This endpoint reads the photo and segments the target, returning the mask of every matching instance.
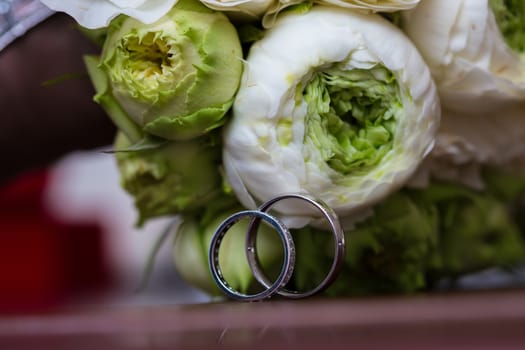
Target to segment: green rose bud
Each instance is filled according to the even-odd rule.
[[[238,88],[242,72],[242,50],[236,29],[224,14],[208,9],[195,0],[181,0],[167,14],[151,25],[146,25],[132,18],[120,17],[111,23],[100,59],[97,63],[87,62],[89,71],[97,92],[95,98],[134,143],[140,135],[128,124],[132,124],[142,132],[173,140],[189,139],[203,134],[222,125]]]
[[[119,150],[128,150],[132,144],[123,133],[118,133],[115,143],[116,156],[121,178],[121,185],[133,196],[139,215],[138,225],[142,224],[147,219],[158,216],[175,214],[200,209],[221,192],[221,177],[219,172],[220,160],[220,147],[214,146],[207,137],[199,138],[187,141],[175,141],[167,142],[155,148],[120,152]]]

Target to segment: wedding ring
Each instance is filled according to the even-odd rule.
[[[209,251],[209,265],[211,272],[213,278],[221,290],[231,298],[246,301],[255,301],[269,298],[286,285],[292,276],[295,264],[295,246],[291,235],[288,229],[280,220],[265,212],[256,210],[247,210],[233,214],[222,222],[217,229],[212,238]],[[280,237],[284,248],[284,259],[282,268],[279,275],[273,284],[269,282],[267,278],[265,280],[264,291],[254,294],[244,294],[231,287],[225,279],[221,270],[219,262],[219,252],[222,241],[229,229],[244,217],[250,217],[260,225],[260,220],[265,221],[276,230]],[[256,227],[251,230],[256,230]]]
[[[307,202],[321,211],[328,222],[334,237],[334,255],[333,262],[329,271],[324,280],[316,287],[306,292],[292,291],[285,289],[284,285],[277,290],[277,294],[289,298],[296,299],[308,297],[318,293],[324,290],[334,281],[341,270],[343,265],[345,253],[345,244],[344,233],[336,213],[327,204],[308,195],[300,194],[284,194],[268,200],[257,209],[261,212],[267,212],[273,205],[279,201],[287,199],[299,199]],[[246,252],[249,264],[253,274],[257,281],[265,287],[268,288],[275,285],[271,285],[270,281],[261,268],[256,249],[256,239],[258,228],[260,224],[260,217],[254,216],[251,220],[247,230],[246,245]]]

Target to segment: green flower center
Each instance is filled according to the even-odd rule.
[[[141,40],[136,36],[126,38],[123,43],[123,48],[128,52],[130,60],[136,62],[132,68],[148,76],[162,73],[165,67],[169,69],[172,65],[173,53],[169,51],[172,49],[169,44],[163,39],[156,37],[154,33],[149,32]]]
[[[525,1],[521,0],[489,0],[489,4],[495,16],[495,18],[501,32],[507,43],[511,48],[519,53],[525,53]]]
[[[378,164],[381,160],[393,147],[397,116],[402,109],[401,95],[399,87],[393,74],[381,65],[367,70],[362,69],[344,70],[334,67],[315,73],[303,90],[303,96],[308,106],[306,120],[306,131],[305,135],[321,153],[323,160],[333,169],[342,174],[364,171]]]
[[[178,69],[181,54],[177,44],[174,39],[157,32],[147,32],[141,35],[132,32],[121,39],[114,56],[114,61],[111,65],[117,69],[112,70],[110,74],[113,82],[124,86],[130,95],[138,99],[148,103],[156,103],[163,100],[163,94],[166,91],[171,91],[173,85],[182,78]]]

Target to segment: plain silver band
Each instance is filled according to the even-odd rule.
[[[213,278],[221,290],[231,298],[246,301],[255,301],[264,299],[270,297],[287,284],[293,273],[295,262],[295,246],[291,235],[287,227],[278,219],[265,212],[256,210],[247,210],[233,214],[222,222],[217,229],[212,238],[209,251],[209,265],[211,272]],[[278,232],[284,247],[284,257],[283,266],[279,275],[275,282],[272,284],[268,282],[265,286],[267,289],[259,293],[250,295],[241,293],[231,287],[224,278],[219,263],[219,250],[222,240],[229,229],[243,217],[251,217],[253,222],[255,218],[259,224],[261,219],[267,222]]]
[[[276,292],[283,297],[296,299],[308,297],[318,293],[326,289],[336,278],[343,266],[345,251],[345,245],[344,232],[336,214],[328,205],[308,195],[291,193],[293,194],[284,194],[271,199],[261,205],[258,209],[262,212],[266,212],[277,202],[284,199],[300,199],[306,201],[321,211],[328,221],[334,236],[334,259],[330,269],[324,280],[316,287],[306,292],[292,291],[288,290],[283,287]],[[269,280],[261,268],[256,250],[256,241],[257,231],[261,220],[257,217],[253,217],[247,230],[246,243],[246,251],[248,262],[253,274],[257,281],[267,288],[271,286]]]

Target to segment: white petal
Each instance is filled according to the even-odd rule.
[[[212,9],[229,12],[244,14],[248,17],[245,18],[259,18],[278,0],[201,0],[203,4]]]
[[[156,21],[168,12],[178,0],[137,0],[133,1],[115,0],[40,0],[47,6],[53,10],[66,13],[71,16],[82,26],[91,29],[101,28],[108,25],[112,19],[121,14],[127,15],[148,24]]]
[[[375,12],[391,12],[410,9],[414,8],[421,0],[317,0],[316,2],[323,4],[328,4],[348,8],[367,10]]]
[[[149,1],[147,0],[110,0],[108,1],[116,5],[117,7],[122,8],[136,8],[142,5],[147,2]]]

